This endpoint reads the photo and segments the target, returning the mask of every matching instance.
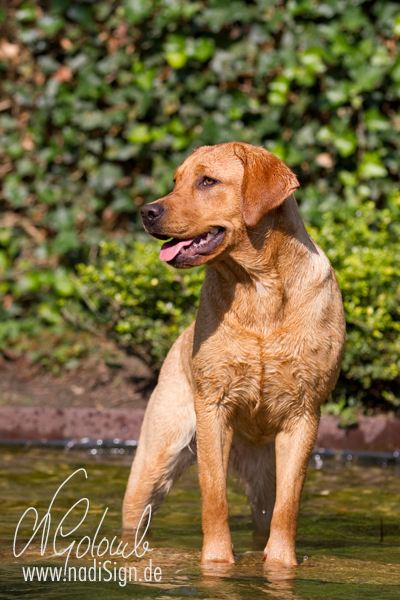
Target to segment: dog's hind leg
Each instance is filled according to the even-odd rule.
[[[161,505],[172,485],[182,472],[195,458],[195,446],[193,442],[196,429],[196,421],[194,407],[194,385],[192,381],[189,361],[191,356],[193,341],[193,327],[189,327],[178,339],[172,347],[162,367],[158,383],[149,401],[142,427],[137,452],[132,467],[123,503],[123,529],[136,529],[147,505],[151,504],[153,514]]]
[[[231,452],[230,463],[234,473],[238,478],[243,487],[251,508],[254,530],[269,534],[270,526],[275,502],[276,492],[276,478],[275,451],[274,442],[264,447],[256,447],[248,445],[240,441],[233,444]]]

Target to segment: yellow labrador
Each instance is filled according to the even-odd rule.
[[[149,402],[123,505],[123,526],[134,529],[147,503],[157,510],[175,480],[192,459],[190,444],[196,439],[200,482],[202,494],[203,562],[234,563],[229,527],[226,482],[229,458],[243,483],[250,503],[255,527],[270,533],[264,554],[267,564],[296,565],[295,545],[300,499],[308,462],[317,434],[321,405],[335,386],[338,377],[345,337],[345,322],[341,296],[335,275],[326,256],[308,235],[293,195],[299,184],[295,176],[285,164],[265,149],[235,142],[198,149],[176,170],[174,190],[163,198],[144,207],[142,213],[145,230],[157,238],[166,240],[159,258],[180,269],[207,263],[207,275],[202,291],[197,320],[174,343],[161,370],[158,384]]]

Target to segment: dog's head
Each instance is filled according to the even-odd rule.
[[[283,162],[265,149],[242,143],[233,142],[214,146],[204,146],[195,151],[177,170],[174,177],[175,187],[170,194],[142,208],[142,218],[146,231],[158,239],[169,240],[161,249],[160,258],[179,268],[186,268],[203,264],[223,255],[224,251],[233,247],[248,228],[255,228],[265,214],[278,206],[299,187],[297,178]]]

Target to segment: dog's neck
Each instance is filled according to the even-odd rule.
[[[252,286],[261,293],[264,285],[270,285],[271,279],[280,281],[282,285],[286,279],[290,279],[295,264],[299,265],[299,257],[317,254],[316,248],[306,230],[294,197],[290,196],[277,208],[267,213],[255,227],[247,230],[233,254],[213,264],[211,268],[215,269],[220,276],[231,281],[233,277],[239,283]],[[296,255],[296,263],[293,259]]]
[[[246,232],[231,254],[207,267],[207,275],[201,298],[200,309],[218,315],[218,320],[223,320],[227,314],[229,321],[240,321],[240,326],[256,333],[261,330],[267,334],[270,326],[277,327],[285,317],[288,302],[296,301],[296,310],[300,309],[302,302],[302,295],[292,293],[301,282],[304,288],[308,288],[308,282],[325,271],[320,265],[324,259],[307,233],[294,198],[290,196],[280,207],[269,212],[257,226]],[[330,269],[329,262],[325,259],[326,271]],[[243,306],[249,308],[244,314]]]

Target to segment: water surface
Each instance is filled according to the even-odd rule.
[[[56,526],[71,506],[85,496],[89,505],[87,516],[77,531],[66,539],[66,544],[82,540],[81,550],[86,548],[84,537],[93,538],[104,511],[108,508],[97,542],[105,535],[109,541],[120,533],[121,504],[132,458],[114,451],[108,455],[39,449],[1,449],[0,510],[0,598],[59,599],[64,600],[131,598],[165,600],[169,598],[217,599],[340,600],[400,600],[400,468],[395,467],[341,464],[334,460],[327,461],[317,469],[314,462],[310,467],[303,495],[297,542],[298,569],[271,572],[265,571],[261,559],[266,540],[257,538],[252,531],[250,511],[237,482],[229,480],[230,524],[237,562],[234,566],[205,569],[199,566],[201,545],[200,494],[195,467],[186,473],[173,488],[162,508],[154,517],[145,539],[153,549],[140,559],[115,557],[116,569],[134,567],[141,576],[152,558],[152,572],[157,567],[159,580],[130,582],[78,581],[24,581],[22,567],[64,566],[64,558],[52,556],[51,542]],[[78,468],[86,469],[87,479],[80,471],[62,488],[51,510],[52,520],[47,551],[41,557],[40,548],[41,531],[19,559],[13,556],[13,542],[16,525],[29,506],[36,508],[40,520],[46,512],[57,488]],[[18,539],[17,552],[29,540],[34,520],[32,510]],[[82,519],[86,502],[82,502],[64,523],[66,532]],[[88,555],[80,559],[71,558],[68,565],[89,569],[93,564],[93,558]]]

